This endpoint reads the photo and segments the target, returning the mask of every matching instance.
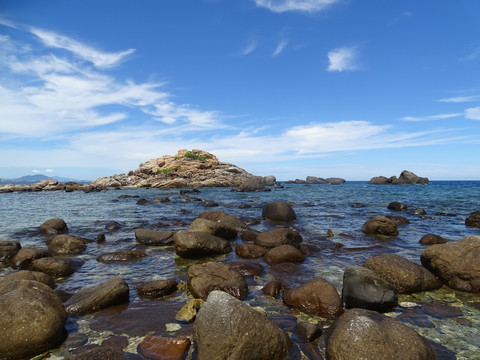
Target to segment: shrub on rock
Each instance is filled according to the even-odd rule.
[[[393,359],[402,360],[412,359],[433,360],[437,359],[435,352],[423,338],[411,328],[391,318],[374,311],[362,309],[352,309],[347,311],[337,319],[328,331],[326,353],[328,360],[351,360],[364,359],[387,360]]]
[[[197,348],[197,356],[199,360],[212,359],[249,360],[249,359],[268,360],[272,359],[277,360],[286,359],[291,347],[291,341],[285,333],[261,314],[227,293],[220,291],[212,291],[208,297],[206,302],[200,309],[195,320],[193,337]]]
[[[0,329],[0,359],[26,359],[42,353],[59,345],[66,335],[65,326],[67,315],[58,297],[50,287],[42,283],[31,280],[16,280],[0,279],[0,312],[2,317]]]

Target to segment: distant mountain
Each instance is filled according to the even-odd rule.
[[[27,175],[19,178],[13,179],[0,179],[0,185],[12,184],[25,185],[31,185],[47,179],[53,179],[62,183],[71,182],[71,181],[82,184],[89,184],[91,181],[83,180],[77,180],[73,179],[54,176],[49,177],[41,174],[35,175]]]

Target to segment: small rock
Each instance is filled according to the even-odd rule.
[[[268,249],[273,248],[277,246],[284,245],[290,245],[294,246],[297,245],[303,241],[302,237],[296,229],[292,228],[277,228],[272,230],[258,234],[254,241],[255,245],[261,246]]]
[[[138,295],[143,298],[153,299],[157,299],[171,294],[177,291],[177,285],[178,285],[176,281],[172,279],[166,280],[157,280],[149,282],[137,288]]]
[[[198,299],[192,299],[185,304],[176,315],[176,320],[181,321],[188,322],[192,322],[195,318],[200,307],[204,304],[204,299],[200,299],[196,298]]]
[[[292,263],[296,263],[298,264],[304,262],[306,259],[305,255],[298,249],[290,245],[281,245],[271,249],[265,254],[264,259],[265,262],[270,265],[275,265],[275,264],[288,262]]]
[[[137,347],[137,350],[139,354],[148,359],[155,360],[181,360],[185,358],[191,343],[189,338],[176,338],[148,335],[141,341]]]
[[[247,277],[257,276],[261,274],[263,272],[264,268],[261,264],[253,262],[243,261],[233,261],[226,264],[233,269],[237,270],[242,276]]]
[[[288,285],[282,280],[281,279],[277,279],[268,283],[262,288],[262,292],[266,295],[276,298],[280,295],[285,291],[289,289]]]
[[[407,205],[404,204],[396,201],[392,202],[390,202],[387,207],[389,210],[396,211],[403,211],[407,210]]]
[[[440,236],[439,235],[431,234],[426,234],[420,239],[419,243],[425,245],[441,244],[446,243],[446,240]]]
[[[240,244],[235,248],[235,252],[240,258],[254,259],[262,257],[266,254],[267,251],[268,250],[260,246],[252,244]]]

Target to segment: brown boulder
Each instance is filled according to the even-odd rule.
[[[329,328],[327,340],[326,355],[329,360],[353,360],[362,359],[389,360],[393,359],[404,360],[416,359],[429,360],[437,359],[435,352],[423,338],[411,328],[391,318],[371,310],[359,309],[350,309],[336,319],[333,325]]]
[[[246,277],[250,277],[259,275],[263,272],[264,268],[261,264],[255,262],[247,261],[233,261],[226,264],[233,269],[237,270],[242,276]]]
[[[262,257],[266,254],[267,250],[263,247],[257,245],[251,244],[240,244],[235,248],[235,252],[240,258],[254,259]]]
[[[341,299],[335,287],[327,281],[319,278],[311,279],[299,287],[285,291],[283,295],[283,302],[287,305],[300,310],[308,314],[333,318],[340,315],[343,311]]]
[[[190,266],[187,272],[187,278],[188,286],[193,296],[206,300],[210,292],[216,290],[221,290],[239,299],[242,299],[246,297],[248,293],[248,286],[243,276],[236,270],[231,268],[227,265],[221,263],[211,262],[194,265]]]
[[[364,233],[368,235],[379,236],[397,236],[398,234],[397,226],[394,221],[383,216],[378,216],[369,220],[363,225],[361,229]]]
[[[265,262],[270,265],[275,265],[275,264],[288,262],[292,263],[296,263],[298,264],[304,262],[306,259],[305,255],[298,249],[290,245],[281,245],[271,249],[265,254],[264,259]]]
[[[64,234],[68,232],[68,227],[66,223],[63,219],[56,218],[54,219],[50,219],[44,222],[39,228],[39,232],[42,234],[49,236],[61,234]]]
[[[386,253],[374,256],[366,260],[363,266],[373,271],[387,282],[393,290],[399,293],[411,293],[438,289],[442,286],[441,282],[428,270],[420,265],[398,255],[390,253]]]
[[[473,212],[467,217],[465,221],[465,225],[468,226],[473,227],[480,228],[480,211],[476,211],[474,212]]]
[[[420,239],[419,243],[425,245],[431,245],[438,244],[442,244],[447,242],[445,239],[438,235],[432,234],[426,234]]]
[[[174,241],[173,238],[174,232],[170,231],[162,231],[146,229],[141,228],[135,230],[135,237],[138,242],[144,245],[151,246],[159,246],[172,245]]]
[[[176,281],[172,279],[165,280],[157,280],[149,282],[137,288],[138,295],[143,298],[154,299],[160,298],[173,293],[177,290],[177,285],[178,285]]]
[[[296,216],[295,212],[289,203],[280,201],[276,201],[265,204],[263,208],[262,213],[262,217],[270,220],[282,222],[290,222],[296,220]]]
[[[254,244],[268,249],[285,244],[295,246],[303,241],[302,237],[296,229],[292,228],[278,228],[269,231],[258,234],[254,240]]]
[[[181,338],[165,337],[152,335],[148,335],[141,341],[137,347],[137,350],[139,354],[148,359],[155,360],[182,360],[185,358],[191,343],[190,338]]]
[[[40,249],[34,248],[23,248],[18,251],[16,255],[12,257],[11,262],[10,260],[11,267],[16,268],[24,269],[29,268],[34,260],[45,257],[49,257],[52,255],[48,251]]]
[[[208,234],[202,232],[180,231],[174,234],[174,244],[177,255],[186,258],[200,258],[215,255],[225,254],[231,252],[232,248],[230,244],[227,240]]]
[[[83,239],[72,235],[60,234],[62,235],[57,235],[47,240],[46,244],[50,253],[56,255],[60,255],[79,254],[86,250],[86,241]]]
[[[43,272],[37,271],[25,270],[21,270],[16,272],[5,275],[2,279],[8,280],[6,279],[13,280],[31,280],[40,282],[45,284],[52,288],[56,285],[55,284],[53,277]]]
[[[50,257],[47,257],[34,260],[32,264],[32,268],[36,271],[39,271],[55,277],[61,277],[68,276],[74,273],[82,263],[78,262],[73,262],[69,260]]]
[[[421,256],[421,261],[424,266],[435,274],[439,279],[450,287],[458,290],[477,293],[480,292],[480,236],[469,236],[459,241],[442,244],[433,245],[424,250]]]
[[[237,237],[237,233],[236,229],[229,226],[226,226],[219,221],[214,221],[202,218],[196,218],[192,223],[186,231],[193,232],[200,232],[208,234],[224,239],[228,240],[232,240]]]

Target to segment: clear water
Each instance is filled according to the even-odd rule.
[[[0,240],[19,240],[23,246],[46,248],[44,237],[37,234],[37,227],[50,218],[62,218],[67,222],[70,234],[86,237],[93,240],[79,257],[85,261],[84,265],[70,277],[57,281],[57,289],[73,293],[82,288],[100,283],[110,276],[124,277],[131,288],[131,303],[141,303],[134,289],[147,280],[174,278],[178,281],[185,279],[186,268],[192,263],[177,258],[173,248],[142,247],[136,244],[134,230],[140,227],[176,230],[185,229],[202,211],[223,210],[238,217],[260,219],[263,205],[268,202],[280,200],[294,202],[297,220],[293,225],[300,231],[305,243],[317,246],[321,251],[311,255],[295,274],[286,276],[286,281],[295,286],[313,277],[320,277],[329,281],[341,292],[343,271],[347,266],[360,265],[369,257],[382,252],[393,252],[417,262],[424,247],[417,242],[428,232],[439,235],[450,241],[457,241],[468,235],[480,235],[480,229],[465,226],[465,218],[472,212],[480,209],[480,182],[470,181],[432,182],[426,186],[376,186],[361,182],[351,182],[339,186],[323,185],[288,185],[284,188],[260,193],[237,193],[228,188],[202,188],[199,194],[180,195],[179,189],[131,189],[111,190],[93,193],[73,192],[8,193],[0,195]],[[480,294],[467,294],[444,288],[439,291],[403,296],[401,302],[448,304],[458,307],[464,312],[462,318],[431,318],[435,328],[425,328],[409,324],[423,335],[453,350],[459,359],[480,359]],[[401,215],[409,220],[410,224],[399,227],[399,237],[387,240],[373,239],[362,234],[361,227],[369,218],[380,215]],[[270,312],[285,311],[279,301],[271,302],[258,290],[275,276],[262,260],[258,260],[265,266],[264,273],[250,281],[250,295],[247,301]],[[151,255],[133,264],[103,264],[95,260],[99,254],[126,248],[138,248]],[[391,201],[398,201],[408,205],[409,209],[423,208],[428,214],[422,217],[408,212],[396,213],[386,209]],[[68,330],[88,332],[88,315]],[[137,198],[118,199],[119,195],[137,195],[150,201],[150,205],[137,205]],[[251,228],[261,231],[269,230],[276,225],[261,220]],[[113,220],[121,224],[121,229],[111,232],[105,229],[105,223]],[[94,238],[99,234],[105,234],[106,242],[98,245]],[[223,261],[236,260],[236,255],[232,253],[216,260]],[[203,201],[217,201],[219,207],[206,208]],[[185,293],[178,293],[172,301],[187,301]],[[153,200],[168,197],[171,201],[165,204]],[[400,306],[390,316],[398,316],[404,309]],[[91,343],[101,334],[89,333]],[[334,237],[326,237],[327,230],[333,230]],[[0,275],[8,273],[12,269],[0,269]],[[362,203],[365,207],[353,207],[353,203]],[[244,209],[238,206],[246,204],[252,207]],[[193,202],[188,196],[203,200]]]

